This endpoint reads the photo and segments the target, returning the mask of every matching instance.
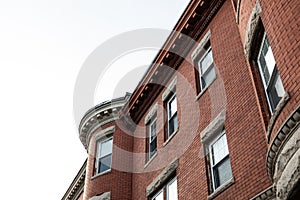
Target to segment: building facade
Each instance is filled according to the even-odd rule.
[[[300,87],[299,46],[299,3],[295,0],[279,0],[275,1],[259,0],[192,0],[189,4],[174,28],[174,32],[169,37],[135,90],[133,94],[98,105],[87,112],[81,122],[79,129],[80,139],[88,153],[88,158],[65,194],[63,200],[78,199],[82,200],[119,199],[147,200],[206,199],[251,199],[255,200],[272,199],[300,199]]]

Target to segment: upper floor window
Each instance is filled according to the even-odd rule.
[[[95,168],[96,168],[96,174],[99,174],[110,170],[111,169],[112,153],[112,149],[113,139],[112,137],[106,140],[100,141],[97,142],[97,148]]]
[[[224,130],[221,135],[214,140],[209,144],[209,148],[210,166],[212,176],[212,180],[213,190],[215,190],[232,178],[232,174],[229,156],[228,146],[227,143],[226,134]]]
[[[167,106],[168,122],[168,133],[167,137],[170,137],[173,133],[177,131],[178,127],[177,107],[177,102],[176,93],[173,93],[170,97],[167,102]]]
[[[201,90],[205,89],[214,79],[216,75],[214,65],[212,51],[210,44],[210,42],[208,42],[204,47],[204,51],[205,51],[201,57],[198,61],[200,85]]]
[[[156,129],[157,125],[157,118],[155,117],[156,118],[152,119],[148,127],[149,139],[149,144],[148,157],[149,155],[148,159],[152,159],[150,158],[156,153],[157,149],[157,127]]]
[[[177,185],[177,178],[175,177],[170,181],[157,193],[150,199],[153,200],[164,200],[164,199],[164,195],[166,197],[165,199],[168,200],[178,200]]]
[[[264,32],[264,34],[258,55],[257,60],[258,65],[260,73],[263,83],[268,102],[270,110],[273,113],[280,100],[284,95],[285,91],[278,71],[276,65],[275,59],[266,34]]]

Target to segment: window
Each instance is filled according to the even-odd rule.
[[[258,55],[257,60],[258,65],[260,73],[264,87],[270,111],[273,113],[280,100],[284,95],[285,91],[278,71],[276,65],[275,59],[266,34],[264,32],[264,34]]]
[[[111,169],[112,151],[112,149],[113,139],[111,138],[108,139],[103,141],[99,141],[97,144],[97,150],[95,167],[96,169],[96,174],[99,174],[107,171]]]
[[[229,156],[229,154],[226,136],[225,130],[224,132],[223,130],[222,134],[211,143],[210,142],[209,149],[210,167],[212,176],[212,180],[213,190],[215,190],[232,178],[232,174]]]
[[[157,119],[155,118],[150,122],[148,130],[149,134],[149,145],[148,156],[149,154],[148,160],[151,159],[152,156],[156,153],[157,149],[157,135],[156,133]]]
[[[177,100],[175,92],[169,99],[167,102],[167,106],[168,122],[168,131],[167,138],[169,138],[176,130],[177,132],[178,126],[177,107]]]
[[[163,194],[163,190],[162,190],[158,192],[151,200],[164,200]]]
[[[208,42],[204,47],[204,52],[198,61],[198,68],[200,85],[200,89],[202,90],[206,88],[214,79],[216,76],[213,59],[212,50],[210,45],[210,41],[208,41]]]
[[[178,200],[177,187],[177,180],[176,178],[172,180],[168,183],[166,190],[167,188],[167,200]]]
[[[177,185],[177,178],[175,178],[173,179],[167,183],[167,185],[157,193],[156,193],[151,200],[164,200],[164,192],[166,192],[166,196],[165,194],[166,200],[178,200]]]

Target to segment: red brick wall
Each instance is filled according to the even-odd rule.
[[[131,199],[131,174],[130,168],[132,162],[128,156],[124,156],[128,151],[131,152],[132,150],[132,138],[128,134],[124,134],[116,122],[112,122],[96,130],[90,141],[88,156],[88,160],[87,164],[85,185],[84,200],[87,200],[95,195],[111,191],[111,200],[117,200],[122,199],[127,200]],[[111,172],[104,174],[93,179],[91,179],[94,173],[96,146],[95,135],[101,130],[114,125],[115,125],[116,129],[113,135],[113,144],[112,164],[112,168]],[[123,149],[124,152],[119,150],[118,148]]]
[[[292,112],[294,110],[300,105],[300,91],[299,87],[300,81],[300,72],[299,59],[300,55],[299,36],[300,16],[299,12],[300,6],[298,1],[294,0],[284,1],[282,0],[269,3],[271,2],[267,1],[261,1],[261,5],[263,12],[261,17],[273,51],[277,66],[286,92],[288,92],[291,98],[281,113],[277,120],[272,132],[271,139],[273,138],[282,124]]]
[[[230,1],[227,1],[220,10],[208,27],[211,31],[211,43],[214,60],[218,73],[218,77],[204,94],[196,101],[195,77],[192,65],[187,60],[179,67],[177,77],[177,85],[176,90],[179,106],[178,112],[179,124],[179,131],[169,143],[163,147],[163,128],[158,133],[158,147],[163,154],[164,149],[169,148],[167,157],[161,157],[159,152],[157,156],[148,167],[153,166],[163,161],[163,158],[171,160],[181,144],[182,148],[188,147],[183,154],[179,154],[179,166],[177,170],[178,186],[179,199],[207,199],[208,192],[205,160],[203,157],[202,145],[200,141],[200,133],[209,123],[222,109],[226,109],[226,120],[225,124],[232,168],[235,183],[221,194],[216,197],[216,199],[247,199],[252,197],[259,192],[271,185],[266,173],[265,162],[265,158],[267,150],[264,128],[260,117],[251,77],[245,57],[238,27],[235,21],[235,15]],[[146,199],[145,193],[145,189],[161,171],[161,170],[150,173],[140,174],[133,174],[133,184],[132,189],[133,199]],[[145,140],[134,138],[134,152],[145,152]],[[163,122],[163,111],[161,106],[158,111],[158,122]],[[161,95],[154,101],[162,105]],[[139,126],[143,126],[143,119],[139,122]],[[141,134],[142,130],[138,130],[135,134]],[[187,89],[187,81],[191,87]],[[200,120],[198,121],[195,126],[195,119]],[[177,148],[171,148],[173,144]],[[190,140],[185,144],[183,141]],[[156,163],[156,159],[161,160]],[[162,127],[161,123],[158,127]],[[190,61],[190,54],[188,58]]]

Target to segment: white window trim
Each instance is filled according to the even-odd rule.
[[[153,200],[162,193],[162,194],[164,198],[164,193],[163,188],[157,192],[151,199],[152,200]]]
[[[201,61],[205,58],[210,51],[212,51],[212,49],[210,45],[209,48],[206,50],[205,51],[201,57],[197,62],[198,72],[199,74],[200,88],[201,91],[204,90],[209,87],[216,77],[216,73],[214,74],[214,78],[210,81],[212,82],[206,83],[205,87],[203,87],[202,78],[203,77],[208,74],[208,72],[212,70],[214,68],[215,68],[214,62],[214,58],[213,60],[213,64],[207,68],[205,72],[202,73],[201,64],[200,66]],[[213,54],[212,57],[213,58]]]
[[[155,136],[156,140],[156,146],[157,146],[157,117],[155,117],[154,116],[153,121],[150,122],[149,127],[149,133],[148,138],[149,136],[148,152],[148,160],[149,160],[157,153],[155,152],[151,157],[150,149],[151,151],[151,143],[153,140],[151,142],[151,135],[152,131],[151,127],[155,122],[156,124]],[[156,151],[157,151],[157,147],[156,147]]]
[[[177,121],[178,119],[178,109],[177,100],[177,96],[175,92],[169,97],[169,98],[167,102],[167,107],[168,123],[167,138],[171,137],[173,134],[177,132],[178,129],[178,125],[176,129],[174,129],[172,133],[169,132],[170,128],[170,120],[175,114],[175,112],[173,116],[170,116],[169,111],[170,107],[169,109],[170,105],[169,107],[171,101],[175,98],[176,98],[176,107]],[[178,124],[178,121],[177,122]]]
[[[162,95],[162,101],[165,102],[171,94],[173,92],[175,92],[176,88],[177,81],[177,77],[176,76],[166,89]]]
[[[172,200],[170,199],[169,198],[169,186],[176,181],[177,183],[175,184],[178,184],[177,179],[177,177],[175,177],[169,181],[166,186],[166,199],[168,200]],[[177,188],[177,192],[176,190],[177,194],[177,200],[178,198],[178,185],[176,186]]]
[[[216,189],[215,183],[216,185],[215,180],[215,178],[214,167],[220,163],[224,158],[230,155],[229,152],[229,148],[228,150],[228,154],[217,163],[216,162],[213,166],[212,148],[212,145],[216,143],[215,142],[219,140],[223,135],[226,135],[226,131],[224,129],[219,135],[210,142],[208,146],[209,150],[210,165],[210,169],[212,177],[213,189],[213,191],[215,191],[224,184],[224,183],[219,186]],[[226,136],[226,140],[227,146],[228,148],[227,138]],[[232,169],[230,169],[231,171],[232,173]],[[227,182],[226,180],[225,184]],[[230,161],[230,158],[229,159]]]
[[[109,154],[105,156],[111,155],[111,159],[110,168],[102,172],[98,172],[99,168],[99,160],[104,157],[99,157],[99,153],[101,153],[97,151],[100,149],[99,144],[101,147],[102,143],[103,143],[107,141],[112,140],[112,147],[111,151],[113,151],[113,138],[112,136],[105,139],[101,140],[98,140],[96,143],[96,149],[97,147],[96,154],[96,165],[95,163],[96,170],[96,174],[94,175],[101,175],[108,172],[109,171],[111,171],[112,157],[113,152],[112,152]]]
[[[273,70],[270,76],[269,84],[267,84],[262,69],[261,62],[260,64],[259,59],[261,55],[263,46],[264,46],[264,43],[267,37],[266,32],[264,32],[263,38],[260,45],[259,53],[257,57],[256,61],[259,67],[258,66],[260,74],[263,83],[264,89],[265,94],[267,99],[269,109],[271,113],[272,114],[273,114],[276,108],[276,105],[273,109],[272,106],[271,101],[269,97],[268,89],[270,89],[272,83],[271,80],[277,78],[273,76],[279,76],[280,79],[279,73],[276,66],[276,62],[275,60],[275,65]],[[272,50],[272,49],[269,43],[269,47]],[[272,51],[273,56],[274,56],[273,52]]]

